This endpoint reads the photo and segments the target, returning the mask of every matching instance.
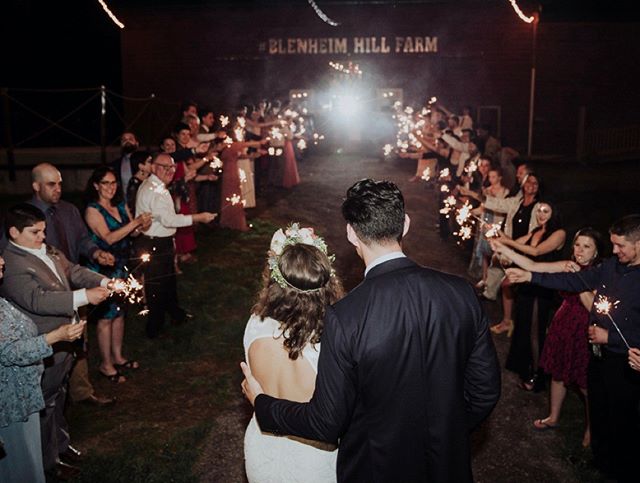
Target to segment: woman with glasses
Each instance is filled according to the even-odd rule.
[[[85,192],[87,204],[85,212],[85,220],[91,232],[91,236],[99,248],[114,255],[115,263],[112,267],[101,266],[94,262],[89,264],[88,268],[112,278],[126,279],[128,275],[125,268],[131,255],[130,236],[137,236],[151,224],[151,214],[142,212],[137,218],[132,218],[130,211],[123,199],[113,170],[108,167],[100,167],[93,172],[87,184]],[[122,353],[126,308],[123,300],[115,296],[97,306],[90,314],[92,320],[97,321],[97,334],[101,360],[99,371],[103,376],[116,383],[125,382],[126,378],[121,371],[127,369],[137,369],[140,365],[135,361],[126,359]]]
[[[518,285],[515,295],[514,312],[515,327],[505,367],[520,376],[519,387],[527,391],[539,390],[543,388],[543,382],[538,375],[538,364],[548,325],[556,307],[555,290],[527,283]],[[566,238],[566,231],[562,229],[558,213],[548,202],[539,202],[532,216],[536,217],[538,226],[526,235],[514,240],[501,233],[497,241],[514,250],[529,257],[535,262],[550,262],[557,261]]]

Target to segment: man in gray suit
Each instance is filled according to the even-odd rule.
[[[60,250],[44,244],[46,221],[45,214],[31,204],[22,203],[9,208],[6,223],[9,242],[3,253],[5,261],[5,281],[0,287],[0,294],[32,319],[38,327],[39,334],[48,332],[77,318],[77,309],[88,304],[97,305],[108,297],[115,283],[102,275],[70,262]],[[66,396],[66,383],[72,363],[72,346],[68,343],[58,343],[53,346],[54,354],[46,359],[42,383],[45,408],[41,413],[41,424],[44,470],[57,479],[68,479],[78,472],[77,468],[60,462],[59,455],[65,453],[69,445],[67,426],[63,413]]]

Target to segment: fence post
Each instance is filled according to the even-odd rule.
[[[585,155],[585,136],[586,114],[586,106],[580,106],[579,113],[578,125],[577,130],[576,153],[577,160],[582,161]]]
[[[5,125],[4,133],[7,161],[10,181],[16,181],[16,170],[12,139],[11,126],[10,105],[10,101],[8,95],[8,88],[2,87],[0,90],[0,95],[3,99],[3,109],[4,127]]]
[[[101,152],[101,162],[103,165],[106,164],[106,140],[107,136],[106,127],[106,88],[103,84],[100,87],[101,94],[100,97],[101,105],[100,128]]]

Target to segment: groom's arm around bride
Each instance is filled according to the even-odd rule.
[[[471,286],[461,278],[419,266],[404,256],[399,242],[410,227],[402,195],[393,182],[362,180],[350,188],[342,209],[347,225],[347,237],[367,266],[364,281],[326,312],[315,392],[309,403],[300,404],[273,398],[264,394],[246,366],[243,388],[251,402],[255,398],[256,418],[262,430],[339,443],[337,470],[338,481],[444,481],[459,482],[472,481],[469,432],[488,415],[498,399],[500,391],[500,371],[485,316]]]

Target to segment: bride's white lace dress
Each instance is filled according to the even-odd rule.
[[[268,433],[262,433],[257,423],[254,414],[246,430],[244,444],[246,474],[250,483],[286,483],[290,482],[323,483],[336,482],[336,464],[337,450],[322,443],[289,436],[278,436]],[[277,338],[283,335],[276,320],[269,318],[262,320],[256,315],[252,315],[247,324],[244,337],[245,360],[248,361],[248,350],[253,341],[260,338]],[[314,346],[307,344],[302,352],[302,358],[310,364],[317,375],[317,369],[320,344]]]

